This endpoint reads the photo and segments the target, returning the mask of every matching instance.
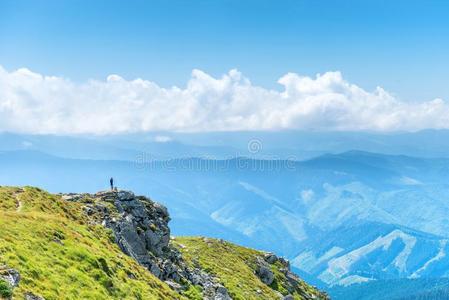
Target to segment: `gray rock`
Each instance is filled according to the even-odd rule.
[[[43,297],[36,295],[30,292],[26,292],[24,296],[25,300],[46,300]]]
[[[203,286],[203,299],[206,300],[232,300],[226,288],[220,284],[211,282],[206,282]]]
[[[0,268],[0,279],[4,280],[4,281],[8,282],[11,287],[14,288],[18,286],[21,278],[20,275],[20,274],[17,270],[10,268],[6,268],[4,265],[3,268]]]
[[[160,279],[165,282],[173,289],[177,291],[185,289],[187,284],[201,286],[204,300],[232,300],[227,290],[213,275],[209,274],[198,268],[188,268],[179,251],[170,245],[170,230],[168,226],[170,218],[166,207],[143,196],[135,196],[132,192],[124,191],[103,191],[94,195],[84,194],[75,195],[71,194],[60,196],[68,201],[78,201],[86,204],[84,211],[96,224],[101,224],[113,231],[115,241],[124,253],[130,256]],[[256,273],[263,283],[270,285],[274,282],[274,275],[270,268],[272,264],[279,262],[284,266],[289,285],[286,289],[292,294],[299,283],[299,279],[289,271],[289,262],[271,253],[267,253],[257,259]],[[203,238],[206,243],[210,242],[208,238]],[[28,298],[32,300],[41,299]]]
[[[274,275],[269,264],[263,259],[259,257],[256,262],[257,267],[256,272],[256,274],[264,284],[269,285],[271,285],[274,280]]]
[[[175,282],[168,280],[164,282],[172,289],[179,292],[180,291],[184,288],[179,284]]]
[[[266,284],[267,285],[271,285],[274,279],[274,275],[270,268],[269,268],[265,266],[260,266],[258,271],[258,275],[262,282]]]
[[[62,195],[62,199],[66,201],[76,201],[80,199],[81,197],[81,195],[77,194],[64,194],[66,195]]]
[[[280,257],[282,258],[279,258],[278,260],[285,268],[290,269],[290,262],[284,258]]]
[[[277,260],[278,262],[278,258],[275,254],[271,253],[266,253],[264,257],[265,261],[270,264],[272,264],[276,262]]]
[[[221,286],[218,286],[216,289],[215,300],[231,300],[233,299],[229,296],[228,291],[225,287]]]
[[[96,224],[101,224],[113,231],[115,241],[124,253],[130,256],[160,279],[176,283],[187,282],[191,272],[186,266],[179,251],[170,245],[170,231],[168,224],[170,219],[167,208],[143,196],[136,196],[130,191],[103,191],[92,195],[86,194],[72,195],[74,194],[61,195],[61,199],[86,203],[85,199],[90,199],[84,208],[85,214],[95,219]],[[204,284],[208,279],[204,279],[197,284]]]
[[[130,201],[135,199],[135,194],[130,191],[118,191],[117,193],[116,191],[117,197],[120,201]]]
[[[162,273],[160,268],[159,268],[157,264],[152,264],[150,268],[149,267],[150,272],[154,274],[156,277],[160,278]]]

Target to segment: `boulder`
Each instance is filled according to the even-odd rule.
[[[219,285],[219,286],[216,287],[216,292],[214,300],[231,300],[233,299],[229,296],[228,291],[224,286]]]
[[[26,292],[28,293],[25,293],[24,298],[26,300],[46,300],[43,297],[36,295],[30,292]]]
[[[263,259],[259,257],[258,258],[256,262],[256,274],[264,284],[269,285],[273,284],[274,279],[274,275],[269,264]]]
[[[264,257],[265,261],[270,264],[272,264],[276,262],[277,260],[278,262],[278,257],[274,254],[269,252],[264,255]]]
[[[179,292],[184,288],[181,285],[175,282],[168,280],[164,282],[172,289]]]
[[[1,279],[7,282],[13,288],[17,287],[19,284],[21,277],[20,278],[20,274],[17,270],[10,268],[8,268],[5,266],[1,267],[0,268],[0,279]]]
[[[266,284],[267,285],[271,285],[274,280],[274,275],[270,268],[265,266],[260,266],[258,271],[258,275],[262,282]]]

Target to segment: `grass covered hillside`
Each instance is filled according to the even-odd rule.
[[[288,262],[272,254],[241,247],[221,240],[206,238],[177,237],[170,240],[169,217],[167,209],[147,198],[124,191],[114,192],[108,191],[95,194],[76,194],[54,195],[33,187],[0,187],[0,299],[52,300],[57,299],[158,299],[204,299],[208,300],[255,299],[327,299],[326,295],[305,283],[290,271]]]
[[[247,299],[278,299],[287,296],[286,299],[328,299],[326,295],[302,281],[289,271],[288,262],[271,254],[240,246],[221,240],[198,237],[176,237],[171,242],[178,247],[187,263],[193,268],[199,268],[207,271],[215,276],[227,289],[232,299],[246,300]],[[262,282],[260,274],[261,265],[266,265],[270,270],[273,275],[271,282]]]
[[[131,258],[123,254],[111,238],[110,232],[99,225],[89,225],[89,221],[84,214],[79,203],[73,203],[61,200],[58,196],[52,195],[39,189],[30,187],[20,188],[0,187],[0,269],[13,268],[19,272],[21,278],[17,287],[13,289],[13,299],[23,299],[26,293],[32,293],[48,300],[55,299],[178,299],[182,298]],[[8,289],[4,288],[3,297],[8,296]]]

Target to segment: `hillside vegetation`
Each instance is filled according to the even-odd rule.
[[[19,271],[21,278],[20,283],[14,290],[14,298],[21,299],[29,292],[43,297],[48,300],[55,299],[178,299],[183,298],[129,257],[123,254],[117,245],[111,239],[110,232],[98,225],[89,225],[87,218],[83,215],[80,204],[63,201],[58,197],[36,188],[27,187],[23,189],[15,188],[0,188],[0,264]]]
[[[238,246],[222,240],[184,237],[173,238],[170,244],[164,238],[169,232],[168,224],[169,216],[164,207],[144,197],[136,196],[130,192],[103,192],[92,195],[88,194],[53,195],[35,187],[0,187],[0,298],[9,299],[45,300],[60,299],[259,299],[327,299],[326,295],[305,283],[290,271],[288,262],[272,254]],[[139,248],[134,237],[145,238],[146,243],[158,242],[147,247],[145,256],[137,255]],[[133,222],[125,223],[134,218]]]
[[[226,241],[214,239],[197,237],[178,237],[173,239],[173,243],[179,248],[188,264],[193,268],[200,268],[206,270],[215,275],[225,286],[233,299],[277,299],[281,295],[291,294],[291,299],[299,299],[310,298],[325,299],[326,296],[297,278],[299,284],[289,286],[289,281],[287,277],[296,275],[290,273],[286,273],[288,266],[287,262],[274,256],[269,266],[274,276],[272,282],[268,285],[264,284],[257,275],[258,268],[260,268],[260,261],[257,260],[262,257],[267,257],[267,253],[235,245]]]

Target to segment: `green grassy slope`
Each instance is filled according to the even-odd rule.
[[[0,187],[0,276],[7,267],[19,271],[21,278],[19,285],[12,290],[12,299],[24,299],[24,295],[29,292],[43,297],[47,300],[60,299],[158,299],[202,299],[202,288],[186,283],[187,290],[180,295],[173,290],[130,257],[124,254],[114,242],[113,233],[108,229],[98,224],[96,215],[87,216],[83,209],[84,203],[67,201],[37,188],[29,187],[22,188],[8,187]],[[296,299],[320,299],[327,299],[325,295],[300,280],[293,292],[286,275],[286,265],[278,261],[269,265],[274,276],[274,282],[269,286],[263,283],[255,273],[257,268],[256,263],[265,253],[251,249],[242,247],[220,240],[204,238],[177,237],[171,242],[180,250],[187,265],[192,269],[198,268],[214,277],[226,288],[233,299],[280,299],[285,295],[290,294]],[[0,298],[9,296],[11,290],[7,283],[0,280]]]
[[[6,265],[19,271],[21,275],[20,285],[14,289],[14,299],[23,299],[24,292],[32,292],[48,300],[55,299],[183,299],[176,293],[129,257],[124,255],[112,239],[107,229],[97,225],[90,225],[83,212],[80,204],[63,201],[57,196],[49,194],[39,189],[28,187],[23,189],[6,187],[0,187],[0,265]]]
[[[265,285],[255,274],[256,266],[256,258],[264,255],[264,253],[256,250],[235,245],[225,241],[207,238],[195,237],[177,237],[172,241],[174,245],[178,247],[187,263],[193,268],[198,267],[216,276],[219,280],[228,290],[232,298],[245,300],[256,299],[279,299],[280,294],[287,295],[286,284],[287,280],[281,269],[283,267],[279,262],[271,265],[272,270],[275,275],[275,281],[269,286]],[[303,299],[302,294],[306,293],[314,296],[318,299],[326,299],[326,296],[314,288],[304,282],[300,282],[300,285],[292,295],[296,299]]]

